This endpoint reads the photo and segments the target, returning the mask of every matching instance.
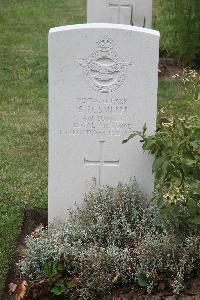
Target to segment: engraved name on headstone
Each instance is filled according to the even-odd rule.
[[[82,201],[84,193],[90,189],[92,181],[98,186],[107,185],[116,185],[120,182],[127,182],[131,177],[135,177],[141,190],[149,197],[153,194],[154,180],[151,169],[152,159],[148,154],[143,153],[139,139],[135,139],[122,146],[122,141],[134,130],[140,130],[146,122],[149,133],[155,132],[157,109],[157,85],[159,42],[159,33],[152,30],[123,25],[105,24],[86,24],[60,27],[51,29],[49,35],[49,186],[48,191],[49,221],[64,221],[67,214],[67,209],[72,208],[74,204]]]
[[[152,20],[152,0],[87,0],[87,23],[109,23],[122,24],[131,25],[148,28],[151,28]]]

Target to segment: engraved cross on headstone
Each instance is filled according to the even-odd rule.
[[[133,14],[133,5],[129,3],[127,5],[127,0],[124,4],[124,0],[113,0],[109,2],[109,7],[113,9],[112,20],[113,21],[116,23],[128,24],[133,25],[133,20],[132,22]],[[122,17],[121,11],[122,9],[126,9],[126,13],[127,17],[125,21]]]
[[[97,166],[99,167],[99,171],[98,186],[102,186],[104,183],[104,167],[119,167],[119,160],[116,161],[104,160],[104,145],[105,141],[99,141],[100,148],[99,155],[99,160],[93,160],[95,161],[89,160],[88,160],[84,158],[84,164],[86,167],[89,166]]]

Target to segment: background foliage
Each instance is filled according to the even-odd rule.
[[[186,64],[195,64],[200,66],[200,4],[198,0],[155,0],[155,26],[161,33],[161,49],[164,50],[172,56],[174,56]]]

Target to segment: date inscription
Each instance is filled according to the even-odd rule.
[[[130,115],[128,119],[128,108],[130,104],[127,99],[123,98],[108,98],[102,99],[96,98],[80,97],[76,99],[76,112],[71,125],[69,129],[61,129],[59,133],[62,135],[79,136],[79,135],[112,136],[116,136],[127,137],[133,130],[134,115],[132,117],[130,122]]]

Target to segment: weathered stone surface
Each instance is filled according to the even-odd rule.
[[[111,23],[131,25],[148,28],[151,28],[152,20],[152,0],[87,0],[87,23]]]
[[[88,191],[92,183],[99,186],[106,185],[116,185],[120,182],[127,182],[129,178],[135,176],[140,188],[150,198],[155,184],[151,169],[152,159],[148,154],[143,152],[138,137],[126,144],[122,145],[122,140],[128,137],[133,130],[141,130],[146,122],[149,133],[153,133],[156,127],[157,105],[157,88],[159,45],[159,32],[130,26],[109,24],[90,24],[60,27],[51,29],[49,35],[49,221],[65,219],[67,209],[73,207],[75,202],[81,203],[84,193]]]

